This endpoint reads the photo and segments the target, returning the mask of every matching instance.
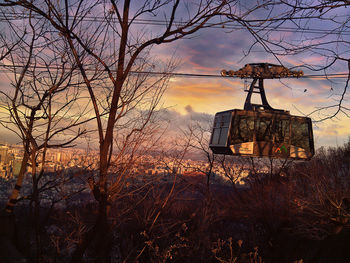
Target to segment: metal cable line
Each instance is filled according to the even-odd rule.
[[[338,34],[346,35],[350,35],[350,31],[344,30],[332,30],[312,28],[303,28],[295,27],[297,28],[279,26],[279,27],[268,26],[252,25],[248,26],[258,30],[267,31],[271,30],[281,32],[307,33],[314,34],[331,34],[340,35]],[[228,23],[219,24],[217,23],[208,23],[207,26],[209,28],[220,28],[236,30],[242,30],[247,28],[241,25],[233,25],[231,21]],[[166,21],[160,20],[139,19],[135,19],[132,23],[139,25],[167,26]],[[29,15],[20,14],[20,15],[13,13],[7,13],[8,16],[4,16],[5,13],[0,14],[0,20],[22,20],[29,17]],[[104,22],[107,18],[95,16],[87,16],[85,17],[80,17],[86,22]],[[184,25],[187,23],[179,21],[175,21],[174,24],[179,25]],[[34,18],[42,18],[37,15],[33,15]],[[118,20],[115,18],[108,18],[111,20]],[[73,17],[69,17],[68,20],[73,20]],[[254,21],[264,21],[262,20],[251,20]],[[193,26],[197,26],[194,23]],[[269,23],[271,20],[268,20]],[[76,17],[79,18],[79,16]]]
[[[155,71],[130,71],[130,74],[144,74],[156,76],[161,75],[169,75],[170,77],[183,78],[237,78],[241,78],[236,76],[228,76],[224,77],[219,74],[204,74],[192,73],[174,72],[174,73]],[[345,73],[334,73],[330,74],[310,74],[297,77],[301,79],[306,78],[322,78],[327,79],[327,78],[331,79],[338,78],[347,78],[349,74]],[[4,64],[0,66],[5,68],[0,69],[0,73],[11,73],[14,71],[10,68],[25,68],[21,65],[8,65]],[[42,66],[35,66],[35,69],[40,69],[39,73],[44,73],[47,69],[54,70],[63,70],[59,67],[48,66],[50,67]],[[105,71],[103,70],[99,70],[86,68],[85,71],[90,72],[96,72],[100,73]],[[65,70],[71,70],[71,68],[65,68]],[[32,69],[34,68],[30,66],[28,70]],[[116,70],[111,70],[112,72],[116,72]],[[296,76],[292,78],[297,78]]]

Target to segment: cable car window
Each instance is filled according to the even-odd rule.
[[[213,128],[211,142],[211,144],[217,144],[219,139],[220,134],[219,123],[219,116],[215,116]]]
[[[235,119],[234,117],[232,140],[232,144],[234,144],[253,141],[254,129],[254,117],[252,116],[244,116],[236,115]]]
[[[220,123],[220,127],[228,127],[230,122],[231,113],[224,113],[226,114],[222,114],[221,117]]]
[[[218,114],[215,118],[213,130],[213,136],[212,134],[211,144],[218,145],[226,146],[226,145],[228,134],[229,127],[231,119],[231,112],[225,112],[227,113],[222,113]]]
[[[219,140],[219,145],[226,145],[228,132],[228,128],[222,128],[221,130],[221,134]]]
[[[213,131],[212,139],[211,144],[218,144],[218,142],[220,134],[220,129],[216,128],[214,128]]]
[[[259,141],[271,141],[273,132],[272,129],[272,120],[271,118],[267,118],[259,117],[261,118],[257,118],[256,133],[256,140]]]
[[[275,142],[278,143],[288,143],[289,145],[290,137],[290,121],[286,119],[277,119],[275,122]]]
[[[302,148],[309,151],[310,150],[309,133],[309,127],[307,122],[304,122],[300,120],[294,119],[291,124],[292,132],[291,145]]]

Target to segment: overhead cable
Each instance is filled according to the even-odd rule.
[[[159,75],[168,75],[174,78],[222,78],[240,78],[235,76],[230,76],[224,77],[220,74],[204,74],[194,73],[172,72],[148,71],[130,71],[129,73],[134,75],[137,74],[144,74],[156,76]],[[349,77],[347,73],[333,73],[331,74],[308,74],[298,77],[298,79],[313,78],[313,79],[318,78],[324,79],[345,78]],[[23,68],[25,67],[22,65],[16,65],[2,64],[0,67],[3,67],[3,69],[0,69],[0,73],[11,73],[15,71],[12,69]],[[63,70],[59,67],[47,66],[49,67],[43,66],[35,66],[35,70],[39,69],[38,73],[42,73],[49,72],[46,70]],[[88,72],[94,72],[101,73],[105,71],[101,69],[86,68],[85,71]],[[29,67],[28,70],[29,71],[34,69],[34,67]],[[66,71],[72,68],[64,68]],[[112,70],[110,71],[116,73],[116,70]]]

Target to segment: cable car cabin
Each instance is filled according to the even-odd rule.
[[[252,63],[245,66],[237,71],[228,71],[224,70],[220,73],[225,77],[231,77],[252,78],[253,80],[249,88],[244,91],[248,92],[244,106],[244,110],[240,110],[236,109],[220,112],[215,115],[215,119],[209,146],[214,153],[219,154],[248,156],[259,157],[290,158],[295,159],[310,159],[314,154],[314,145],[311,119],[307,117],[292,116],[286,111],[272,108],[269,104],[267,100],[264,88],[264,79],[269,79],[287,77],[298,77],[303,75],[303,71],[293,71],[281,66],[268,63]],[[251,103],[252,94],[259,94],[261,99],[261,104],[255,104]]]
[[[310,159],[314,154],[314,145],[311,119],[307,117],[291,116],[288,111],[276,110],[242,110],[235,109],[216,113],[209,147],[216,154],[236,155],[245,156],[261,157],[265,156],[279,158]]]

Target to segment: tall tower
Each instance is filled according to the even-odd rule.
[[[8,147],[4,145],[0,145],[0,164],[7,164],[8,160]]]
[[[61,152],[58,152],[56,155],[56,162],[61,162]]]

